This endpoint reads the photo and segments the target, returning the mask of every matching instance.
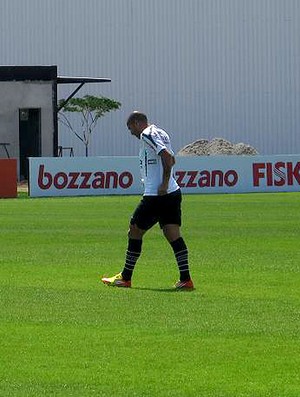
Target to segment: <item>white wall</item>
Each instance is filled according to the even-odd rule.
[[[87,0],[83,2],[79,0],[0,0],[0,43],[2,63],[22,65],[57,64],[61,75],[76,75],[113,78],[111,84],[89,85],[79,93],[102,94],[119,100],[123,105],[121,110],[107,115],[99,124],[99,135],[92,141],[91,155],[132,155],[136,153],[138,143],[128,136],[125,124],[126,117],[131,110],[139,109],[148,113],[151,120],[166,128],[171,133],[176,151],[186,144],[198,138],[224,137],[234,142],[242,141],[254,145],[261,154],[300,153],[300,140],[298,136],[300,128],[300,48],[298,43],[300,35],[300,0]],[[65,146],[74,145],[76,154],[84,154],[84,149],[69,132],[61,129],[59,142]],[[59,97],[66,96],[72,87],[59,88]]]

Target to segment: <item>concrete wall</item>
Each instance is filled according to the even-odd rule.
[[[10,143],[8,150],[11,158],[19,158],[19,108],[41,108],[41,147],[43,156],[53,156],[53,146],[54,126],[53,117],[52,94],[52,82],[23,82],[10,81],[6,82],[0,82],[0,142],[5,142]],[[0,157],[5,158],[6,156],[4,149],[0,147]]]

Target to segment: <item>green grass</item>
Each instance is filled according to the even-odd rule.
[[[171,250],[157,226],[145,236],[143,253],[136,267],[132,289],[117,289],[106,287],[99,282],[99,275],[110,275],[122,269],[126,246],[128,220],[139,199],[135,197],[116,197],[29,199],[23,195],[18,200],[0,200],[0,396],[123,396],[282,397],[300,397],[300,243],[300,194],[280,194],[185,196],[183,206],[183,235],[189,247],[191,268],[196,290],[192,292],[172,292],[171,285],[177,278],[177,271]]]

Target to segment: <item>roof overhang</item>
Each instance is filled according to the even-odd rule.
[[[111,82],[111,78],[89,77],[57,76],[57,66],[6,66],[0,65],[0,81],[48,81],[52,80],[54,83],[61,84],[71,84],[94,83],[100,83]]]
[[[52,83],[55,88],[55,93],[58,84],[80,84],[69,96],[65,101],[64,104],[59,107],[55,104],[56,111],[59,112],[62,108],[69,100],[75,96],[85,83],[104,83],[111,82],[111,78],[91,77],[60,76],[57,76],[57,65],[45,66],[6,66],[0,65],[0,81],[52,81]]]
[[[82,87],[85,83],[100,83],[111,82],[111,78],[102,78],[82,77],[74,77],[58,76],[57,79],[57,84],[80,84],[57,109],[58,113],[76,94]]]
[[[91,83],[100,83],[111,82],[111,79],[109,78],[103,78],[83,77],[74,77],[62,76],[58,76],[57,79],[57,83],[60,84],[72,84]]]

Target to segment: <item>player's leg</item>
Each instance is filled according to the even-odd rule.
[[[140,256],[142,249],[142,240],[143,236],[146,232],[146,230],[141,229],[134,223],[130,224],[128,234],[128,244],[125,257],[125,262],[123,270],[119,273],[112,277],[105,278],[107,277],[102,278],[102,282],[107,285],[111,286],[124,287],[131,287],[131,280],[132,276],[136,263]]]
[[[122,276],[124,280],[129,281],[131,280],[132,276],[136,263],[140,256],[142,249],[142,241],[143,237],[147,230],[142,229],[138,227],[136,223],[131,223],[129,227],[128,236],[128,244],[126,252],[125,261],[124,267],[122,272]]]
[[[111,278],[102,278],[102,280],[106,285],[130,287],[132,275],[137,261],[139,259],[142,249],[142,243],[144,234],[156,223],[158,219],[155,213],[157,207],[153,199],[148,197],[144,197],[137,207],[131,219],[128,234],[128,244],[125,257],[125,263],[122,272]]]
[[[126,253],[125,262],[124,268],[122,272],[122,276],[125,280],[130,281],[137,261],[139,259],[142,249],[142,243],[144,234],[159,220],[156,213],[157,209],[156,201],[156,197],[147,196],[149,197],[143,197],[143,198],[135,210],[131,219],[128,234],[128,245]]]
[[[176,260],[180,276],[180,281],[183,282],[189,281],[191,278],[189,270],[188,249],[183,238],[181,237],[180,233],[180,229],[179,225],[175,224],[168,224],[163,226],[163,230],[164,234],[171,246],[173,250]]]
[[[164,234],[164,235],[172,247],[176,260],[180,276],[180,280],[176,283],[175,287],[178,289],[193,289],[193,283],[190,276],[188,256],[188,249],[183,238],[182,237],[180,232],[181,220],[181,192],[178,191],[164,197],[161,206],[161,213],[159,221]]]

